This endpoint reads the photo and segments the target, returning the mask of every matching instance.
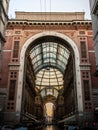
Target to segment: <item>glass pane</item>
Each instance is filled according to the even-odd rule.
[[[56,98],[58,94],[58,92],[57,90],[61,89],[63,86],[63,74],[65,70],[68,60],[70,54],[69,50],[62,45],[57,43],[51,42],[45,42],[47,43],[42,43],[36,46],[30,51],[30,55],[32,62],[36,77],[36,84],[37,88],[38,88],[43,91],[41,91],[41,95],[44,96],[46,95],[46,90],[47,92],[47,94],[53,94]]]

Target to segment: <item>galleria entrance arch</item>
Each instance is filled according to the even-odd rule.
[[[50,36],[58,37],[59,38],[65,40],[65,44],[67,42],[71,47],[73,49],[75,62],[75,72],[77,79],[75,77],[76,81],[77,95],[78,106],[78,110],[81,112],[83,111],[82,96],[81,80],[80,75],[80,65],[79,67],[80,62],[79,53],[76,45],[70,38],[63,34],[55,32],[51,32],[49,31],[47,32],[43,32],[31,37],[31,38],[26,41],[22,49],[20,57],[20,66],[19,71],[20,69],[19,74],[18,89],[17,100],[16,111],[20,111],[21,109],[21,101],[22,91],[23,81],[22,83],[23,79],[24,71],[25,55],[27,49],[30,44],[37,39],[41,37]],[[18,98],[19,96],[20,98],[20,99]],[[20,103],[20,107],[19,105]]]
[[[21,104],[22,98],[23,84],[24,72],[25,56],[27,54],[25,54],[31,43],[32,45],[34,41],[40,38],[43,38],[47,36],[47,38],[50,36],[55,37],[56,40],[56,37],[65,41],[65,43],[69,44],[66,46],[71,46],[69,47],[73,50],[72,51],[71,53],[73,53],[72,56],[73,54],[74,66],[74,76],[77,78],[73,78],[77,81],[75,81],[76,83],[75,85],[77,93],[77,104],[78,112],[81,112],[82,114],[83,110],[83,104],[82,93],[81,82],[80,69],[80,65],[79,65],[80,63],[79,52],[76,45],[74,41],[67,36],[61,33],[51,31],[47,31],[40,33],[33,36],[26,41],[22,48],[20,58],[19,76],[18,84],[17,97],[16,110],[17,112],[21,112]]]

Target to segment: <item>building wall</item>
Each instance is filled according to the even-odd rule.
[[[8,19],[8,11],[9,1],[11,0],[0,0],[0,82],[2,82],[2,74],[1,76],[2,70],[1,68],[2,64],[2,54],[3,56],[2,52],[3,54],[3,49],[5,42],[5,31]],[[4,85],[4,83],[2,87],[1,85],[0,88],[0,122],[1,122],[3,118],[2,115],[3,115],[2,112],[4,109],[6,94],[6,89],[7,88],[3,87]],[[6,81],[7,83],[7,78],[5,74],[4,79],[5,77]],[[9,60],[7,58],[6,56],[6,60]]]
[[[61,12],[55,13],[57,12],[52,12],[52,16],[50,13],[51,12],[42,12],[44,13],[40,12],[42,13],[38,12],[33,13],[35,12],[18,12],[20,11],[14,13],[16,13],[16,19],[28,20],[32,20],[41,21],[41,20],[46,21],[58,21],[73,20],[84,20],[84,12],[71,12],[73,13],[69,12]]]
[[[80,76],[82,83],[82,92],[85,97],[85,95],[86,93],[83,88],[84,86],[84,80],[86,80],[88,82],[89,86],[89,92],[88,94],[90,98],[89,101],[86,101],[84,97],[83,100],[83,111],[86,112],[92,112],[94,107],[93,105],[92,94],[92,90],[94,86],[98,87],[98,82],[96,78],[94,77],[93,76],[95,68],[95,53],[93,43],[93,37],[91,21],[79,20],[81,21],[76,20],[72,22],[72,21],[67,22],[62,20],[64,22],[48,22],[48,24],[45,24],[43,20],[43,22],[41,21],[37,22],[21,20],[21,21],[17,19],[13,20],[9,20],[7,27],[6,34],[6,43],[4,47],[3,59],[2,66],[2,81],[0,85],[1,86],[6,89],[9,90],[10,79],[12,78],[11,75],[13,72],[17,72],[17,75],[14,77],[17,82],[18,82],[18,76],[20,61],[20,53],[25,42],[34,35],[44,31],[51,31],[58,32],[65,35],[71,39],[75,42],[79,52],[80,56],[80,62],[81,78]],[[18,56],[17,58],[13,57],[15,40],[16,41],[19,41],[19,45]],[[15,112],[15,103],[14,101],[14,106],[13,108],[9,110],[8,106],[9,102],[10,101],[6,100],[6,112]],[[82,53],[81,44],[83,43],[86,56],[82,56],[83,51]],[[15,87],[16,94],[17,92],[18,84],[17,83]],[[8,100],[9,91],[7,91],[7,98]]]
[[[98,101],[97,103],[98,99],[98,95],[97,97],[98,93],[98,87],[97,83],[98,77],[98,0],[89,0],[91,13],[92,22],[93,36],[94,45],[93,45],[95,49],[95,54],[96,60],[95,58],[96,63],[94,63],[96,64],[92,63],[92,67],[93,69],[92,70],[94,71],[94,68],[93,67],[96,66],[95,72],[94,73],[94,77],[95,75],[96,79],[92,76],[92,80],[93,82],[92,83],[94,87],[93,88],[93,92],[92,90],[93,96],[93,100],[95,115],[95,119],[97,122],[98,118],[97,120],[98,106]],[[94,55],[91,56],[90,54],[91,59],[90,57],[90,61],[93,62],[94,58]]]
[[[94,42],[95,49],[96,63],[96,69],[95,76],[98,76],[98,0],[92,0],[94,1],[90,0],[89,0],[90,4],[91,15],[92,21],[92,25],[94,36],[93,34]]]
[[[8,19],[8,12],[9,0],[0,0],[0,81],[1,79],[1,70],[2,56],[2,52],[5,41],[5,32],[6,26]]]

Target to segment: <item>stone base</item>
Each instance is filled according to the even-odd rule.
[[[16,125],[14,124],[19,124],[20,120],[20,114],[15,112],[5,112],[4,115],[4,123],[7,124],[11,124]]]

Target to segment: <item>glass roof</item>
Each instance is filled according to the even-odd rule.
[[[30,52],[30,56],[32,61],[33,66],[36,76],[36,86],[40,91],[42,96],[50,95],[54,95],[56,98],[58,94],[58,92],[63,86],[63,75],[66,68],[66,67],[70,53],[70,51],[62,45],[58,43],[52,42],[44,42],[40,44],[39,44],[34,47],[33,48]]]
[[[36,86],[39,90],[40,88],[41,93],[43,96],[50,95],[55,95],[56,98],[58,94],[58,90],[60,90],[63,86],[63,75],[58,69],[50,68],[52,67],[48,67],[44,69],[43,69],[37,73],[36,78]]]

